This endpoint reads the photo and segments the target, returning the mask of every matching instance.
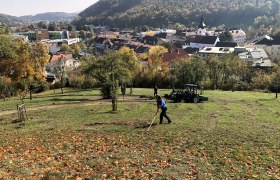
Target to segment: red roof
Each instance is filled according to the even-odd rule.
[[[70,59],[72,59],[72,54],[60,54],[58,55],[54,55],[52,56],[50,61],[51,63],[55,63],[59,61],[59,60],[63,60],[66,61]]]
[[[170,51],[162,54],[162,58],[163,62],[168,62],[168,63],[172,61],[173,60],[188,59],[189,56],[188,55],[183,49],[175,49],[177,50]]]

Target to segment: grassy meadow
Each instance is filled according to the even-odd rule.
[[[209,97],[209,101],[197,104],[183,103],[178,104],[168,103],[168,114],[173,122],[168,125],[166,120],[159,126],[159,114],[156,120],[156,124],[147,132],[148,127],[151,122],[156,111],[156,104],[154,100],[140,99],[139,95],[153,95],[153,89],[134,89],[133,96],[119,97],[118,114],[111,113],[111,105],[109,100],[102,100],[98,90],[88,91],[78,91],[70,89],[66,89],[63,95],[57,90],[34,95],[34,100],[25,100],[29,118],[24,122],[16,122],[17,115],[14,111],[16,104],[21,102],[16,98],[12,98],[6,101],[0,100],[0,178],[23,179],[75,179],[80,177],[84,179],[189,179],[280,179],[280,100],[275,98],[275,94],[258,92],[243,92],[205,91],[203,95]],[[170,90],[159,90],[159,94],[163,95],[170,92]]]

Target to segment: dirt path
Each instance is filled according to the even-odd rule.
[[[71,103],[56,104],[48,105],[44,105],[32,107],[27,107],[27,112],[31,111],[44,110],[48,110],[58,108],[68,107],[79,106],[99,105],[107,104],[111,104],[111,100],[105,100],[99,99],[101,100],[91,101],[86,101]],[[117,100],[120,102],[126,102],[124,103],[134,102],[138,103],[143,102],[154,102],[154,100],[152,100],[144,98],[140,98],[131,96],[127,96],[124,100],[122,97]],[[0,111],[0,116],[3,115],[8,115],[17,113],[17,109],[13,110]]]

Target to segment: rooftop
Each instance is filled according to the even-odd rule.
[[[233,42],[217,42],[216,47],[237,47],[238,46],[237,43]]]
[[[234,52],[234,48],[224,47],[206,47],[204,48],[197,53],[202,54],[227,54],[232,53]]]
[[[197,36],[193,39],[195,40],[191,40],[192,43],[207,44],[215,44],[216,40],[217,42],[218,36]]]
[[[175,49],[177,50],[170,51],[162,54],[162,58],[163,62],[171,62],[173,60],[185,59],[188,58],[188,54],[182,49]]]

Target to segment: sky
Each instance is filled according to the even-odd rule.
[[[52,12],[69,12],[67,13],[79,12],[85,9],[91,5],[98,1],[99,0],[0,0],[0,13],[15,16],[34,15],[39,13]]]

